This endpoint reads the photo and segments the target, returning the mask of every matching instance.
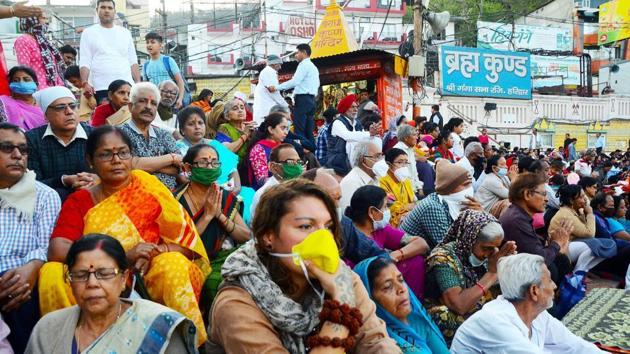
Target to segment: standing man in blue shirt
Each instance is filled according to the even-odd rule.
[[[162,55],[161,52],[163,40],[162,36],[152,31],[145,36],[147,51],[151,57],[149,61],[145,62],[142,69],[142,77],[143,81],[148,81],[159,87],[162,82],[170,79],[176,83],[178,90],[178,96],[174,106],[178,109],[182,108],[184,96],[186,94],[183,77],[177,64],[173,58],[169,56]]]
[[[595,148],[596,146],[596,151],[597,155],[600,155],[602,153],[605,146],[605,137],[600,133],[596,133],[597,140],[596,141]]]
[[[294,118],[294,133],[303,136],[314,145],[315,141],[313,132],[314,128],[314,117],[316,106],[315,98],[317,94],[320,85],[319,76],[319,72],[317,68],[310,59],[311,49],[308,44],[299,44],[297,48],[296,58],[299,64],[292,79],[281,84],[277,87],[269,86],[268,90],[273,93],[277,90],[283,90],[294,89],[294,94],[295,108],[293,112]]]

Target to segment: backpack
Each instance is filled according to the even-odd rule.
[[[184,75],[180,69],[180,74],[182,79],[184,83],[184,88],[185,92],[183,98],[183,102],[182,104],[184,108],[189,105],[192,101],[192,97],[188,83]],[[171,79],[171,80],[175,81],[175,77],[171,69],[170,62],[170,56],[163,55],[162,60],[163,64],[167,71]],[[146,71],[149,61],[147,61],[143,64],[142,73],[143,79],[147,82],[149,79]]]

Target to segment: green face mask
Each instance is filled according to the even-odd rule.
[[[290,180],[298,177],[302,174],[304,170],[304,166],[300,164],[289,164],[286,163],[282,164],[282,171],[283,179],[286,180]]]
[[[195,182],[203,185],[208,186],[217,180],[221,174],[221,170],[220,167],[214,168],[209,168],[193,167],[190,179]]]

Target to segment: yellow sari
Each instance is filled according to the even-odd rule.
[[[179,252],[165,252],[153,258],[148,271],[143,277],[149,294],[152,300],[163,304],[183,314],[195,323],[198,335],[198,346],[207,340],[207,336],[203,320],[199,307],[199,297],[204,282],[211,269],[206,251],[192,220],[167,188],[157,178],[143,171],[133,170],[131,184],[92,207],[84,216],[83,234],[98,233],[109,235],[117,239],[127,251],[142,242],[176,244],[195,253],[199,257],[192,261]],[[48,262],[41,268],[39,282],[41,315],[76,304],[69,284],[64,277],[64,266],[58,262]],[[61,219],[57,222],[69,222]]]
[[[380,187],[384,189],[386,193],[395,199],[393,204],[390,206],[391,216],[391,224],[394,228],[398,227],[403,218],[410,212],[412,207],[416,200],[416,197],[412,187],[411,180],[407,179],[402,182],[398,182],[388,174],[379,180]]]

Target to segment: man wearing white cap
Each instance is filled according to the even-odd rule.
[[[287,105],[279,91],[270,92],[267,88],[271,86],[275,87],[279,84],[277,71],[279,70],[282,64],[282,59],[275,55],[269,55],[267,58],[267,65],[260,73],[258,79],[258,83],[254,92],[254,99],[253,114],[256,125],[260,125],[268,114],[271,108],[276,105]]]
[[[57,86],[48,88],[38,92],[34,95],[39,106],[44,113],[48,124],[29,131],[26,135],[29,148],[28,168],[36,173],[36,179],[56,190],[63,201],[75,189],[90,187],[96,180],[97,176],[87,172],[89,170],[85,157],[86,141],[92,128],[86,123],[80,123],[77,114],[78,103],[73,93],[65,87]]]

